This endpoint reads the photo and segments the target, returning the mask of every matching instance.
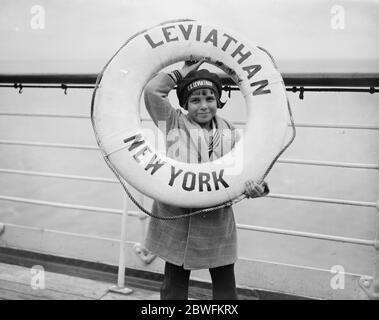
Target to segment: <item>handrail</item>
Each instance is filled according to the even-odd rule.
[[[295,195],[281,194],[277,194],[273,193],[266,196],[266,197],[271,198],[275,198],[289,200],[293,200],[315,202],[328,203],[335,204],[356,206],[371,207],[377,207],[377,202],[358,201],[354,201],[342,199],[338,199],[315,197],[303,196]],[[49,177],[58,178],[62,178],[74,180],[81,180],[99,182],[113,183],[117,183],[119,180],[94,177],[90,177],[75,175],[69,175],[38,172],[18,170],[6,169],[0,169],[0,173],[18,174],[27,175]]]
[[[277,161],[278,163],[297,164],[307,165],[324,166],[335,167],[344,168],[365,169],[379,169],[379,165],[378,164],[374,164],[352,163],[339,162],[325,161],[306,160],[294,159],[280,159],[280,157]]]
[[[89,181],[96,182],[109,183],[113,183],[118,184],[120,180],[116,179],[104,178],[98,177],[94,177],[75,175],[60,174],[54,173],[41,172],[31,171],[20,170],[8,169],[1,169],[0,167],[0,173],[14,174],[25,175],[34,176],[47,177],[64,179],[73,180]]]
[[[26,198],[9,196],[0,195],[0,200],[7,201],[22,203],[32,204],[37,205],[67,209],[73,209],[86,211],[106,213],[107,214],[112,214],[121,215],[124,210],[118,209],[104,208],[91,206],[79,205],[49,201],[38,200]],[[139,217],[140,213],[137,211],[132,211],[130,210],[128,214]]]
[[[70,144],[50,143],[41,142],[23,141],[4,140],[0,140],[0,144],[16,145],[31,146],[43,147],[54,148],[73,149],[86,150],[94,150],[98,151],[100,147],[89,145],[82,145]]]
[[[305,232],[284,229],[276,228],[270,228],[251,225],[237,224],[237,229],[244,229],[246,230],[280,234],[324,240],[334,241],[339,242],[356,244],[360,245],[375,246],[375,241],[373,240],[361,239],[344,237],[320,234]],[[74,209],[121,215],[123,212],[123,210],[115,209],[94,207],[79,205],[74,205],[63,203],[30,199],[18,197],[6,196],[0,195],[0,200],[32,204],[53,207],[57,207],[67,209]],[[140,217],[139,211],[128,210],[128,215]]]
[[[323,198],[319,197],[314,197],[294,195],[282,194],[277,194],[273,193],[266,196],[266,198],[272,198],[288,200],[293,200],[313,202],[326,203],[342,205],[359,206],[364,207],[368,207],[377,208],[377,202],[361,201],[354,201],[342,199]],[[19,199],[23,199],[23,198],[0,196],[0,200],[9,200],[10,198]],[[36,203],[41,201],[37,200],[25,199],[24,203],[25,202]],[[95,211],[97,210],[87,209],[89,210]]]
[[[348,163],[344,162],[323,161],[296,159],[279,158],[277,162],[279,163],[296,164],[308,165],[323,166],[337,167],[342,168],[367,169],[379,169],[379,164]],[[100,147],[85,145],[64,144],[56,143],[48,143],[28,141],[1,140],[0,140],[0,144],[13,145],[32,146],[52,148],[74,149],[85,150],[93,150],[98,151]]]
[[[377,204],[376,202],[360,201],[355,201],[340,199],[326,198],[318,197],[300,196],[296,195],[278,194],[270,194],[265,197],[272,198],[282,199],[289,200],[295,200],[302,201],[315,202],[326,203],[343,205],[358,206],[367,207],[371,207],[376,208]]]
[[[379,125],[367,125],[363,124],[335,123],[319,123],[295,122],[295,127],[313,128],[332,129],[351,129],[372,130],[379,130]],[[243,125],[246,123],[242,121],[232,121],[233,124],[238,125]],[[143,121],[146,119],[140,119]]]
[[[344,129],[352,129],[373,130],[379,130],[379,125],[351,124],[329,123],[307,123],[297,122],[294,127],[302,127],[321,128]],[[68,114],[52,114],[30,113],[18,113],[4,112],[0,112],[0,116],[6,116],[37,117],[55,118],[80,119],[90,119],[90,115]],[[245,122],[241,121],[230,121],[236,125],[245,125]],[[142,117],[140,121],[152,122],[151,118]],[[292,126],[289,123],[288,126]]]
[[[379,73],[282,73],[283,78],[286,86],[315,86],[328,87],[333,86],[356,87],[372,87],[379,86]],[[86,74],[66,74],[60,73],[23,74],[0,74],[0,83],[41,83],[56,84],[60,83],[71,84],[95,84],[98,74],[94,73]],[[231,78],[225,74],[218,73],[224,85],[236,85]]]
[[[290,230],[277,228],[273,228],[257,226],[250,225],[238,224],[239,229],[243,229],[253,231],[280,234],[293,236],[309,238],[313,239],[326,240],[346,243],[364,245],[370,246],[374,246],[375,242],[374,240],[370,240],[354,238],[346,237],[335,236],[322,234],[305,232]]]
[[[7,116],[18,117],[16,116],[25,117],[33,117],[52,118],[56,118],[81,119],[90,119],[89,115],[69,114],[58,114],[38,113],[22,113],[4,112],[0,112],[0,116]]]

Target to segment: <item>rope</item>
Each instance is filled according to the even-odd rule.
[[[290,140],[289,141],[277,155],[273,160],[263,176],[259,182],[260,183],[262,183],[272,168],[275,163],[278,159],[292,143],[294,140],[296,136],[296,129],[295,124],[293,118],[292,111],[289,102],[287,98],[287,106],[290,118],[291,125],[292,129],[292,136]]]

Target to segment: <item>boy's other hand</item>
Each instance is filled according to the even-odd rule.
[[[185,61],[185,62],[181,70],[179,70],[180,73],[183,79],[189,72],[190,72],[198,69],[205,61],[205,59],[202,59],[198,61],[191,60]]]
[[[265,182],[261,182],[263,183],[259,184],[251,180],[249,180],[245,182],[245,190],[244,194],[248,197],[246,198],[255,198],[262,197],[268,194],[269,193],[269,189],[267,183]]]

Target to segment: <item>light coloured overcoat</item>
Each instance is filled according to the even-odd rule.
[[[235,263],[237,259],[237,243],[236,226],[232,207],[227,207],[208,214],[195,215],[191,217],[167,221],[154,218],[150,218],[149,226],[145,243],[146,248],[166,261],[179,266],[183,265],[185,269],[206,269]],[[166,139],[167,156],[183,162],[204,162],[221,157],[232,149],[236,140],[236,130],[230,123],[218,116],[214,116],[213,125],[218,132],[211,159],[208,152],[209,140],[209,133],[180,110],[172,107],[168,98],[168,93],[174,88],[175,84],[171,77],[164,73],[159,73],[146,85],[144,97],[146,108],[154,122],[163,132],[167,132]],[[198,208],[194,209],[176,207],[155,200],[152,209],[153,214],[161,216],[175,216],[199,210]],[[188,196],[191,197],[190,190]]]

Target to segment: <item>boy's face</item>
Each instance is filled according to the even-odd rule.
[[[193,120],[201,125],[205,125],[211,121],[215,115],[217,111],[217,98],[214,93],[211,89],[203,88],[196,90],[189,96],[187,106],[188,116]]]

